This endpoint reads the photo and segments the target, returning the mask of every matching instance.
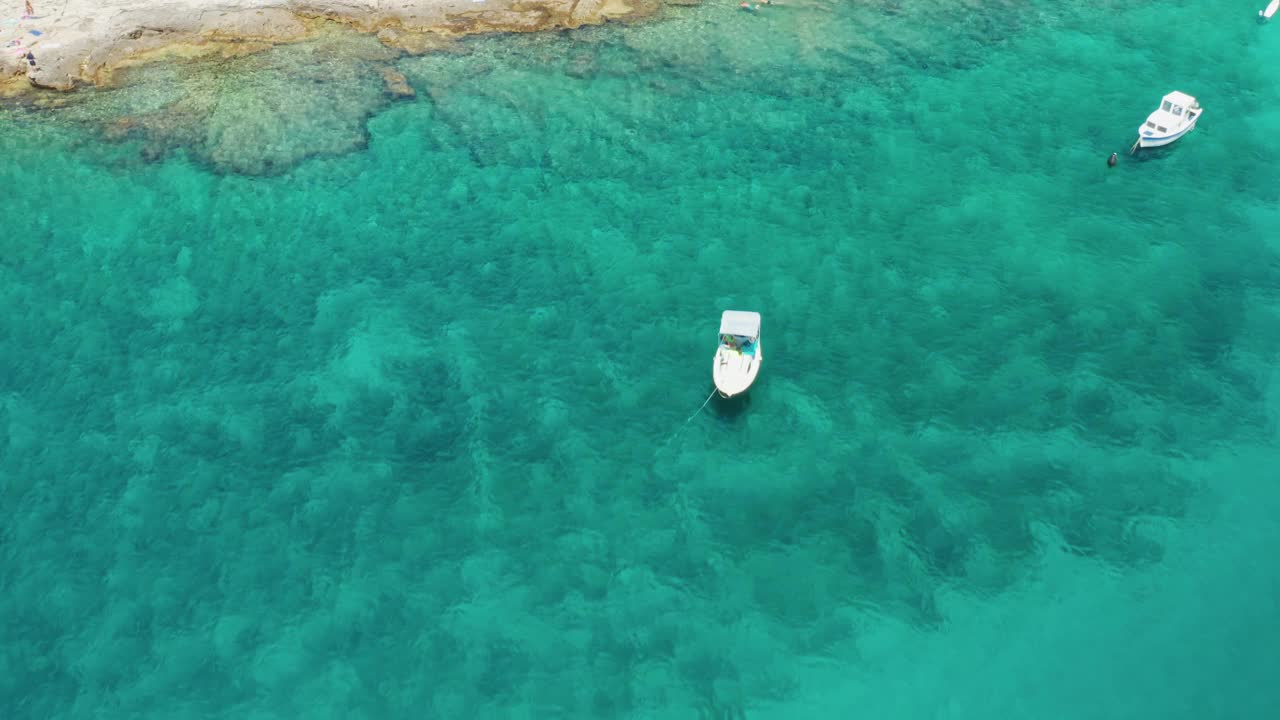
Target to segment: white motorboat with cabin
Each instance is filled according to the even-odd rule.
[[[1202,113],[1202,109],[1194,97],[1178,91],[1174,91],[1164,96],[1159,108],[1153,112],[1139,129],[1139,138],[1132,149],[1155,147],[1167,145],[1179,139],[1194,128]]]
[[[713,361],[713,377],[716,389],[722,397],[729,398],[745,392],[757,377],[762,360],[762,353],[760,339],[761,315],[756,312],[726,310],[722,315],[718,347]]]
[[[1264,21],[1269,21],[1280,9],[1280,0],[1272,0],[1264,9],[1259,11],[1259,18]]]

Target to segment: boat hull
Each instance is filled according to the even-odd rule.
[[[1280,0],[1272,0],[1265,9],[1259,12],[1260,19],[1269,20],[1280,10]]]
[[[762,345],[756,341],[754,355],[749,355],[722,346],[718,348],[713,361],[713,377],[716,388],[721,397],[730,398],[745,392],[751,387],[757,377],[762,360]]]
[[[1186,127],[1175,133],[1158,136],[1139,134],[1139,147],[1145,148],[1158,147],[1168,145],[1176,141],[1194,129],[1199,118],[1197,115],[1196,119],[1189,123]]]

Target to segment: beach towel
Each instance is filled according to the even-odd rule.
[[[34,29],[29,31],[31,35],[39,37],[39,36],[43,35],[43,31],[35,30]]]

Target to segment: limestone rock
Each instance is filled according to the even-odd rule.
[[[63,7],[36,18],[24,18],[13,30],[38,59],[35,69],[9,52],[0,57],[0,85],[5,90],[18,87],[24,77],[33,86],[67,91],[81,84],[111,84],[115,69],[158,59],[220,53],[225,57],[255,52],[274,44],[292,42],[313,36],[326,21],[336,21],[376,35],[384,47],[415,54],[441,49],[456,37],[469,34],[506,31],[529,32],[554,28],[573,28],[612,20],[639,17],[655,12],[663,0],[170,0],[160,3],[148,0],[43,0]],[[392,58],[369,58],[378,63]]]
[[[434,51],[446,49],[452,45],[451,40],[435,32],[410,31],[394,27],[385,27],[378,31],[376,36],[386,46],[402,50],[412,55],[421,55]]]
[[[394,98],[412,98],[416,96],[416,92],[409,84],[406,77],[401,73],[391,67],[385,67],[381,69],[381,76],[384,82],[385,94]]]

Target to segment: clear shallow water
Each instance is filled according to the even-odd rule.
[[[53,115],[8,109],[0,136],[10,232],[3,239],[0,353],[0,706],[5,717],[903,717],[1268,717],[1276,712],[1277,521],[1280,179],[1266,134],[1280,129],[1280,80],[1265,71],[1280,35],[1214,3],[926,8],[795,2],[751,16],[721,5],[675,10],[661,24],[469,42],[461,53],[394,60],[363,41],[337,38],[218,65],[143,69],[127,89],[80,98]],[[719,312],[729,307],[763,312],[767,364],[746,402],[716,401],[683,425],[708,394]],[[1195,93],[1207,110],[1203,126],[1172,148],[1105,166],[1167,89]],[[377,69],[391,61],[419,91],[416,102],[383,101]]]

